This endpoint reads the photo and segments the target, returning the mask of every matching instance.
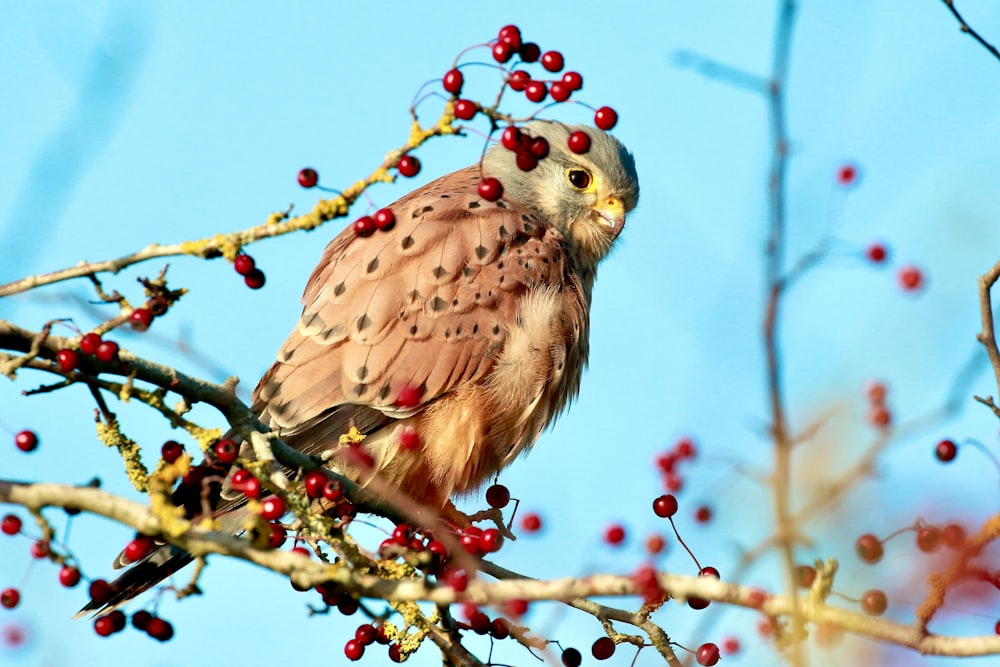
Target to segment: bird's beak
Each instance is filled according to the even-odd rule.
[[[622,199],[618,197],[612,196],[600,199],[592,208],[598,220],[607,227],[609,232],[613,238],[618,236],[624,227],[626,213]]]

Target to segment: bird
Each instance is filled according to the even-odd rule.
[[[549,154],[525,171],[516,152],[499,143],[489,146],[478,163],[451,173],[411,192],[390,205],[392,225],[380,230],[349,225],[328,244],[305,286],[301,316],[253,393],[252,411],[288,445],[310,456],[332,452],[331,465],[363,484],[377,474],[382,483],[418,503],[445,510],[453,497],[474,492],[532,447],[541,433],[576,398],[589,354],[590,306],[599,263],[609,254],[639,199],[639,184],[633,155],[615,136],[591,126],[536,120],[521,127],[521,147],[540,138],[548,143]],[[116,581],[118,594],[112,604],[120,604],[191,560],[189,555],[167,544]],[[352,429],[364,437],[367,467],[337,454],[341,436]],[[496,179],[503,188],[500,197],[484,198],[478,186],[486,179]],[[229,509],[245,501],[229,486],[222,493]],[[591,140],[583,152],[570,150],[574,134]],[[240,454],[253,456],[245,442]]]

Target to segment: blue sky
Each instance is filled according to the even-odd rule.
[[[742,549],[765,537],[772,506],[758,476],[769,467],[760,329],[769,137],[764,97],[679,65],[678,53],[691,52],[764,76],[770,67],[775,9],[772,3],[510,2],[501,4],[331,3],[5,3],[1,13],[0,234],[0,281],[124,254],[154,241],[167,243],[248,227],[292,203],[307,211],[317,196],[294,183],[299,168],[313,165],[331,187],[344,186],[365,175],[408,135],[408,106],[420,85],[445,73],[456,53],[513,22],[545,49],[558,49],[585,78],[584,101],[615,106],[622,118],[614,133],[635,152],[643,196],[595,289],[590,369],[576,406],[501,478],[526,508],[544,513],[547,531],[505,547],[500,563],[539,577],[631,570],[643,560],[642,537],[664,527],[648,509],[661,487],[651,459],[685,433],[696,438],[702,455],[688,473],[679,525],[700,557],[731,573]],[[959,368],[977,348],[976,278],[1000,257],[998,168],[1000,64],[962,34],[940,2],[802,2],[796,26],[788,92],[790,147],[788,242],[793,260],[831,230],[836,240],[829,258],[789,292],[783,333],[791,422],[800,429],[819,415],[832,415],[829,428],[798,455],[800,490],[808,490],[871,441],[860,388],[873,376],[886,380],[895,417],[902,423],[940,407]],[[245,565],[213,562],[202,581],[205,597],[160,604],[178,636],[164,647],[132,631],[102,641],[85,622],[69,621],[84,595],[59,588],[50,564],[29,565],[25,540],[4,540],[0,547],[0,586],[16,584],[28,569],[23,604],[0,620],[22,622],[34,638],[25,651],[0,654],[13,665],[104,665],[124,655],[136,667],[219,663],[252,652],[251,665],[328,654],[335,664],[358,619],[306,618],[305,599],[276,578]],[[944,469],[929,454],[938,437],[975,438],[997,450],[996,421],[969,396],[996,392],[986,371],[969,383],[959,416],[893,444],[877,462],[878,479],[863,484],[843,511],[807,527],[815,543],[798,554],[803,562],[832,555],[843,559],[839,587],[856,596],[875,581],[902,588],[889,574],[920,559],[910,544],[893,544],[885,571],[862,568],[851,556],[851,541],[863,531],[890,532],[915,520],[983,519],[995,504],[997,472],[972,450]],[[268,276],[264,290],[250,292],[225,262],[172,258],[170,280],[192,292],[145,336],[121,335],[125,347],[202,375],[215,371],[170,347],[180,337],[250,389],[297,318],[301,289],[324,244],[340,229],[336,222],[314,232],[260,243],[249,249]],[[82,389],[23,399],[19,392],[41,380],[24,373],[19,383],[0,382],[0,421],[11,428],[35,427],[44,442],[30,458],[0,447],[3,476],[82,482],[99,472],[109,488],[127,493],[115,456],[93,438],[92,407]],[[54,317],[73,316],[82,329],[97,321],[78,302],[91,296],[80,281],[0,301],[0,316],[34,328]],[[735,633],[752,645],[756,617],[713,607],[699,615],[672,605],[657,616],[677,642],[694,645]],[[433,142],[418,153],[425,167],[417,180],[371,190],[376,203],[387,204],[413,186],[477,160],[483,141],[476,136]],[[102,575],[128,533],[101,520],[77,520],[71,542],[89,574]],[[551,637],[585,650],[602,629],[591,617],[540,607],[531,619]],[[126,430],[154,450],[173,433],[135,406],[119,408]],[[867,642],[847,642],[835,653],[817,652],[817,664],[843,664],[849,655],[888,664],[914,664]],[[972,24],[1000,42],[1000,9],[972,0],[959,4]],[[919,295],[903,294],[895,282],[895,268],[912,262],[926,270],[928,285]],[[951,631],[986,635],[995,621],[956,604]],[[106,285],[138,298],[137,276],[157,273],[163,262],[151,262],[106,279]],[[629,528],[629,545],[614,553],[600,543],[601,528],[613,520]],[[890,247],[892,266],[874,267],[861,259],[864,246],[878,239]],[[847,161],[860,165],[861,181],[848,191],[835,185],[835,171]],[[769,648],[756,646],[726,664],[778,664]],[[689,510],[711,501],[719,518],[709,527],[694,526]],[[674,543],[659,564],[680,573],[694,570]],[[511,664],[534,664],[524,651],[501,644],[496,655]],[[912,595],[891,595],[902,619],[921,596],[918,577]],[[772,586],[775,563],[764,559],[747,580]],[[587,121],[588,111],[572,106],[552,113],[569,122]],[[438,664],[428,646],[410,664]],[[645,650],[636,664],[659,663]],[[629,664],[622,651],[609,664]]]

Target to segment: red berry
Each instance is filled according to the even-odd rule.
[[[543,101],[547,95],[548,90],[544,82],[531,80],[525,87],[525,95],[527,99],[533,102],[539,103]]]
[[[868,416],[868,421],[874,426],[878,428],[887,428],[891,423],[892,419],[892,415],[889,409],[883,405],[874,405],[869,409]]]
[[[58,576],[60,584],[68,588],[75,587],[80,582],[81,574],[78,568],[73,566],[63,566],[60,571]]]
[[[260,270],[255,268],[244,276],[244,283],[251,289],[259,289],[263,287],[266,281],[265,274]]]
[[[94,620],[94,630],[99,636],[106,637],[116,632],[114,621],[110,614],[108,615],[101,616]]]
[[[161,449],[161,456],[167,464],[173,464],[184,452],[184,447],[178,442],[170,440],[164,443]]]
[[[616,647],[614,641],[609,637],[605,636],[595,640],[591,649],[593,657],[598,660],[606,660],[613,656]]]
[[[15,535],[19,533],[22,527],[22,521],[18,516],[11,514],[6,514],[0,522],[0,531],[8,535]]]
[[[147,308],[137,308],[130,314],[129,321],[130,327],[134,330],[140,332],[146,331],[152,323],[154,317],[151,311]]]
[[[644,544],[646,551],[653,555],[661,554],[666,546],[665,539],[659,534],[654,533],[647,537]]]
[[[454,107],[454,113],[457,118],[463,120],[471,120],[478,112],[478,107],[476,103],[470,100],[464,99],[460,99],[455,102]]]
[[[394,643],[389,646],[388,653],[389,660],[395,663],[399,663],[403,661],[403,656],[401,647],[398,643]]]
[[[83,336],[80,343],[80,349],[84,354],[91,355],[96,354],[97,348],[101,341],[101,337],[95,333],[88,333]]]
[[[529,171],[535,168],[538,163],[538,157],[529,149],[527,150],[519,150],[516,155],[515,161],[518,168],[523,171]]]
[[[572,90],[571,90],[561,82],[553,82],[549,88],[549,93],[555,102],[564,102],[571,96]]]
[[[598,109],[595,113],[595,125],[602,130],[609,131],[617,124],[618,118],[617,112],[612,107],[605,106]]]
[[[550,72],[557,72],[563,69],[564,61],[562,54],[557,51],[547,51],[541,57],[541,62],[543,67]]]
[[[870,565],[880,561],[884,553],[883,546],[880,540],[874,535],[869,533],[861,536],[855,541],[855,550],[859,558]]]
[[[720,658],[720,654],[719,647],[713,643],[704,643],[696,650],[696,659],[699,665],[706,666],[716,665]]]
[[[496,201],[503,195],[503,189],[502,185],[498,179],[491,177],[482,177],[477,186],[480,197],[488,201]]]
[[[443,86],[446,91],[454,95],[459,95],[464,84],[464,78],[462,73],[457,69],[451,69],[443,76]]]
[[[305,491],[308,498],[317,499],[323,496],[323,488],[329,479],[321,470],[310,470],[305,474],[304,481]]]
[[[156,545],[154,539],[148,536],[138,536],[125,547],[123,555],[125,560],[130,563],[137,562],[152,552]]]
[[[518,52],[520,59],[525,63],[532,63],[537,61],[541,54],[540,47],[535,42],[524,42]]]
[[[363,646],[367,646],[373,644],[375,641],[376,632],[374,627],[370,624],[365,624],[359,625],[355,632],[355,639]]]
[[[514,151],[518,150],[521,144],[522,138],[522,133],[520,129],[512,125],[504,129],[501,135],[501,142],[503,146],[509,150]]]
[[[473,534],[466,532],[459,537],[459,541],[464,550],[470,554],[477,555],[481,553],[481,549],[479,539],[479,535]]]
[[[561,661],[564,667],[579,667],[582,663],[582,656],[578,649],[572,648],[566,648],[561,655]]]
[[[811,587],[815,580],[817,574],[815,568],[809,565],[800,565],[795,568],[795,579],[798,586],[803,588],[807,588]]]
[[[279,519],[285,512],[285,504],[282,498],[275,496],[270,496],[261,501],[261,515],[265,520],[270,521]]]
[[[515,70],[510,76],[508,80],[511,89],[518,92],[523,91],[528,83],[531,81],[531,76],[527,71],[521,70]]]
[[[668,493],[657,498],[653,502],[653,510],[656,515],[663,518],[668,518],[673,516],[678,510],[678,504],[675,496]]]
[[[540,516],[535,513],[528,513],[523,515],[520,521],[521,528],[526,532],[531,533],[539,531],[542,527],[542,521]]]
[[[962,549],[965,545],[966,541],[966,532],[963,526],[956,524],[947,524],[942,531],[942,537],[947,547],[954,550]]]
[[[496,618],[491,622],[490,633],[493,638],[500,640],[507,638],[510,634],[510,626],[507,620],[503,618]]]
[[[507,506],[510,500],[510,494],[509,490],[506,486],[499,484],[494,484],[488,488],[485,495],[487,503],[492,507],[501,509]]]
[[[464,569],[456,568],[452,568],[447,571],[444,578],[445,583],[457,592],[462,592],[466,590],[468,583],[468,575]]]
[[[303,168],[298,172],[297,179],[301,187],[306,188],[311,188],[316,186],[318,182],[318,174],[313,168]]]
[[[115,361],[118,358],[119,348],[118,344],[112,341],[102,340],[98,346],[95,355],[97,359],[103,362],[108,363]]]
[[[918,548],[923,552],[928,553],[932,553],[938,550],[942,544],[942,531],[938,528],[934,526],[926,526],[918,531],[916,541]]]
[[[509,61],[513,55],[515,50],[513,48],[508,42],[497,42],[492,48],[492,54],[494,59],[499,63],[505,63]]]
[[[591,140],[588,134],[581,130],[570,133],[567,143],[569,148],[573,153],[580,154],[586,153],[590,148],[591,144]]]
[[[624,527],[619,524],[611,524],[605,528],[603,537],[605,542],[611,545],[616,546],[620,545],[624,542],[626,535]]]
[[[674,449],[677,456],[682,459],[694,459],[697,455],[697,449],[693,440],[686,437],[679,440],[675,445]]]
[[[955,442],[949,439],[944,439],[937,443],[935,450],[935,454],[938,460],[945,463],[953,461],[957,455],[957,446]]]
[[[398,168],[400,174],[406,177],[414,177],[420,172],[421,166],[420,161],[412,155],[406,154],[399,159]]]
[[[903,266],[898,273],[898,280],[901,287],[906,291],[914,292],[922,288],[924,283],[924,277],[922,272],[918,267],[912,266]]]
[[[355,234],[360,237],[367,237],[373,235],[377,228],[374,219],[370,216],[365,215],[359,218],[354,222],[353,227]]]
[[[244,494],[245,495],[250,498],[256,499],[260,498],[262,491],[262,486],[260,480],[250,475],[243,484],[241,489]]]
[[[167,621],[158,617],[153,617],[148,620],[144,629],[149,636],[162,642],[166,642],[172,638],[174,634],[173,626]]]
[[[506,25],[498,32],[498,40],[508,44],[515,50],[519,49],[522,44],[522,39],[520,29],[515,25]]]
[[[863,611],[867,614],[873,616],[880,616],[887,610],[887,597],[883,591],[876,589],[869,589],[862,595],[861,604]]]
[[[30,552],[33,558],[37,559],[41,559],[49,557],[51,553],[51,550],[49,542],[45,540],[37,540],[31,545]]]
[[[534,155],[540,159],[543,159],[549,155],[550,149],[548,141],[543,137],[537,137],[530,142],[529,149]]]
[[[132,614],[131,623],[134,628],[144,631],[150,622],[155,617],[148,611],[143,609]]]
[[[38,445],[38,437],[32,430],[22,430],[15,435],[15,444],[18,449],[24,452],[30,452],[35,450]]]
[[[502,547],[504,539],[497,528],[491,528],[483,531],[478,540],[480,550],[484,553],[495,553]]]
[[[330,502],[336,502],[343,498],[343,488],[341,482],[337,480],[327,480],[323,488],[323,497]]]
[[[304,557],[310,560],[312,555],[310,551],[304,547],[298,546],[290,550],[289,552]]]
[[[287,530],[281,524],[275,523],[271,523],[270,526],[271,533],[268,539],[268,547],[272,549],[276,549],[281,547],[287,539]]]
[[[727,655],[732,655],[738,653],[741,647],[739,639],[736,637],[727,637],[724,641],[722,649]]]
[[[391,209],[385,208],[381,208],[372,215],[376,227],[382,231],[388,231],[395,225],[395,217]]]
[[[216,458],[221,465],[231,465],[237,458],[239,451],[239,447],[235,441],[227,438],[216,443],[215,448],[215,452]]]
[[[237,255],[234,261],[234,270],[240,275],[246,275],[255,268],[255,261],[249,254],[241,253]]]
[[[866,255],[869,260],[874,263],[880,263],[886,260],[888,255],[886,247],[880,243],[871,243],[866,250]]]
[[[412,527],[406,524],[398,524],[393,531],[391,541],[396,544],[403,546],[408,546],[414,537],[414,532]]]
[[[0,592],[0,603],[4,608],[11,609],[15,608],[20,603],[20,594],[18,590],[14,588],[7,588]]]
[[[469,625],[476,634],[485,635],[489,633],[491,628],[490,618],[484,613],[480,611],[474,614],[470,619]]]
[[[79,364],[79,355],[75,350],[67,349],[61,349],[56,354],[56,361],[61,372],[68,373],[76,369]]]
[[[571,71],[565,73],[562,78],[562,83],[572,91],[580,90],[583,85],[583,81],[582,76],[577,72]]]
[[[403,408],[412,408],[419,405],[423,390],[420,386],[405,385],[399,393],[395,402],[395,406]]]
[[[706,505],[704,505],[697,508],[695,514],[695,520],[699,523],[706,523],[710,521],[712,517],[712,511],[710,507]]]
[[[345,644],[344,652],[348,659],[352,661],[357,661],[361,659],[364,654],[365,647],[355,639],[351,639]]]
[[[858,173],[856,166],[852,164],[845,164],[840,167],[837,172],[837,180],[840,185],[845,186],[853,185],[857,179]]]
[[[114,591],[110,584],[105,579],[95,579],[89,586],[88,593],[93,603],[98,606],[106,604],[112,597]]]

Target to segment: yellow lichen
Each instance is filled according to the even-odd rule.
[[[366,436],[355,427],[351,426],[350,430],[346,434],[342,434],[339,439],[339,444],[342,446],[348,446],[354,444],[359,444],[365,440]]]
[[[107,446],[117,448],[124,462],[126,474],[136,490],[145,493],[149,487],[149,475],[148,471],[141,461],[139,446],[121,432],[117,420],[111,419],[106,422],[98,421],[96,425],[98,438]]]

